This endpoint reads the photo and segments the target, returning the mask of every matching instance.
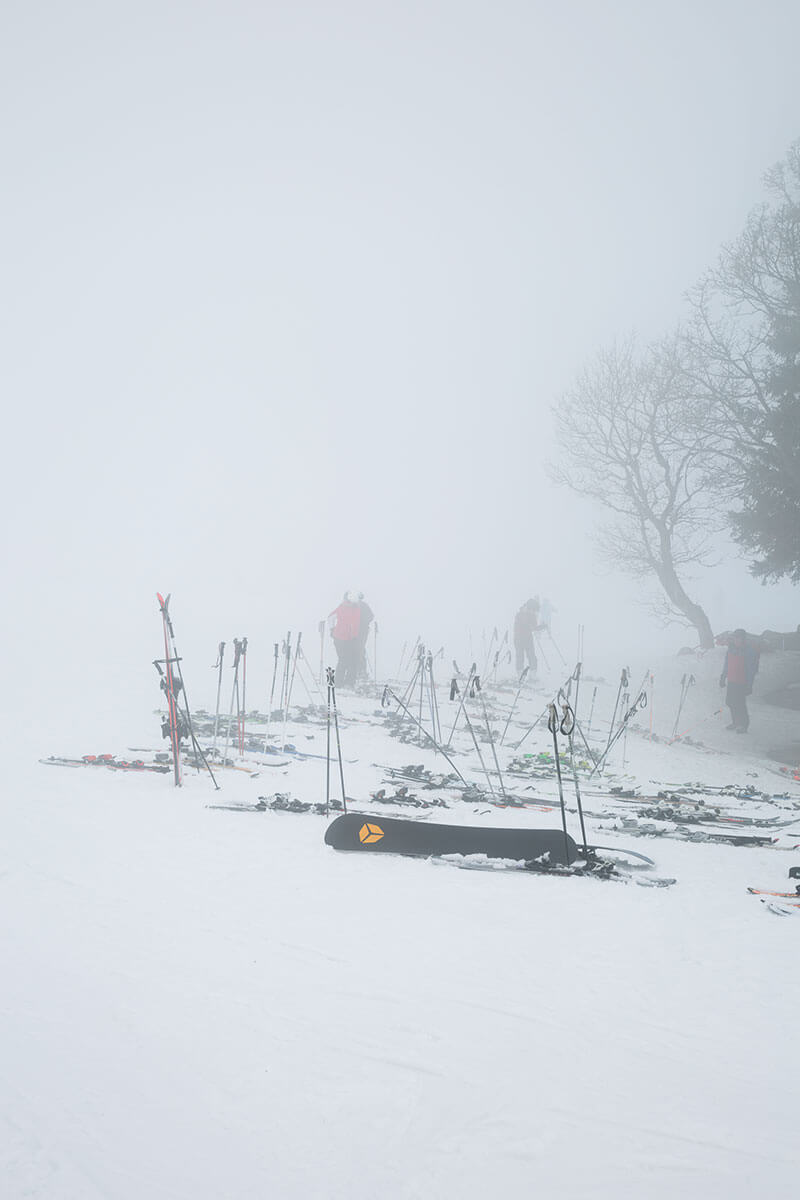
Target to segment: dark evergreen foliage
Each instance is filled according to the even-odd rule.
[[[788,577],[794,582],[800,582],[800,389],[798,385],[800,369],[796,363],[785,370],[785,382],[791,385],[775,400],[775,406],[763,420],[762,448],[749,454],[743,470],[742,509],[730,513],[735,540],[755,556],[751,567],[753,574],[767,581]]]
[[[717,448],[710,461],[709,484],[727,498],[732,536],[751,557],[751,572],[766,582],[785,578],[800,582],[800,140],[766,177],[768,200],[751,214],[740,238],[723,249],[718,265],[707,274],[694,295],[696,319],[689,335],[694,361],[691,382],[704,403],[698,410],[707,429],[717,431]]]

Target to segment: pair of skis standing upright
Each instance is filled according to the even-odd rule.
[[[181,739],[188,734],[195,752],[207,769],[215,788],[219,787],[205,755],[196,738],[191,719],[191,714],[182,673],[181,659],[177,652],[173,625],[169,610],[170,595],[164,597],[158,592],[157,597],[163,621],[164,647],[165,658],[153,661],[161,679],[161,686],[167,701],[167,721],[172,755],[175,787],[182,783],[180,749]],[[183,699],[183,712],[180,705],[181,695]]]

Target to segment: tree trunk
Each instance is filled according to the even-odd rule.
[[[673,606],[685,616],[697,632],[701,649],[711,649],[714,645],[714,635],[708,618],[703,608],[690,599],[683,587],[674,568],[668,548],[664,547],[662,538],[662,562],[654,568],[660,582]]]

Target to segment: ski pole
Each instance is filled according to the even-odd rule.
[[[487,708],[483,691],[480,685],[480,680],[476,678],[476,689],[480,697],[484,719],[496,769],[499,780],[499,784],[503,800],[507,799],[502,772],[501,771],[494,738],[491,730]]]
[[[433,730],[438,742],[441,742],[442,737],[438,701],[434,679],[433,670],[433,656],[429,655],[428,660],[428,664],[430,680],[430,692],[432,700],[433,720]]]
[[[552,702],[548,706],[548,728],[552,735],[560,803],[565,850],[565,862],[569,866],[569,847],[566,820],[566,811],[557,735],[558,719],[556,704]]]
[[[227,762],[233,718],[234,701],[238,699],[239,692],[238,681],[239,666],[241,654],[241,639],[233,638],[234,654],[234,660],[232,665],[234,673],[233,683],[226,736],[225,748],[223,756],[223,762]]]
[[[182,693],[186,712],[186,725],[195,753],[203,762],[211,778],[216,790],[220,790],[204,752],[199,745],[195,734],[191,716],[191,712],[182,671],[181,660],[176,648],[174,629],[168,609],[169,595],[164,606],[165,628],[168,629],[172,655],[172,660],[177,667],[178,679],[178,690]],[[180,729],[178,723],[178,743],[180,740]],[[176,717],[180,720],[176,705]]]
[[[519,750],[530,734],[536,727],[548,711],[548,707],[546,706],[533,723],[528,728],[519,741],[515,744],[513,744],[513,748],[515,751]]]
[[[314,689],[319,697],[321,703],[324,704],[325,700],[320,687],[315,677],[312,669],[303,649],[301,647],[300,652],[300,666],[305,667]]]
[[[283,646],[284,662],[281,673],[281,682],[280,705],[282,711],[285,706],[285,697],[288,680],[289,665],[291,658],[291,631],[288,631]]]
[[[546,716],[548,712],[547,703],[532,725],[530,725],[512,749],[518,750],[521,745],[528,740],[528,738],[542,719],[542,716]],[[572,675],[559,689],[559,696],[564,695],[565,700],[569,700],[570,690],[572,687]]]
[[[573,709],[574,728],[580,736],[586,750],[588,756],[592,762],[596,762],[598,756],[595,750],[591,747],[581,724],[574,715]],[[560,702],[565,702],[569,703],[569,693],[565,695],[562,689],[560,689],[557,697]]]
[[[329,817],[330,799],[330,768],[331,746],[331,697],[333,670],[329,668],[327,674],[327,730],[326,753],[326,817]]]
[[[576,723],[575,713],[569,704],[565,703],[562,710],[561,732],[566,734],[569,740],[570,760],[582,838],[582,844],[585,849],[587,843],[579,779],[575,757],[573,736]]]
[[[616,699],[609,730],[606,746],[606,752],[613,736],[615,724],[621,696],[624,689],[627,688],[629,680],[629,669],[623,666],[622,670]]]
[[[675,720],[670,740],[674,739],[676,735],[681,711],[683,704],[687,676],[685,672],[681,678],[680,687],[679,702]]]
[[[541,656],[548,671],[550,670],[550,665],[543,648],[541,638],[537,635],[537,631],[534,631],[534,640],[536,648]]]
[[[305,676],[304,669],[304,659],[301,657],[298,661],[297,677],[302,687],[308,702],[309,706],[313,707],[315,702],[311,688]],[[316,691],[318,686],[312,673],[312,685]]]
[[[422,636],[418,635],[413,644],[407,660],[404,666],[401,664],[401,672],[409,667],[420,644]]]
[[[724,706],[722,706],[712,712],[700,721],[687,728],[679,735],[670,739],[669,745],[676,741],[680,741],[693,731],[697,729],[711,719],[724,711]]]
[[[264,752],[266,753],[268,748],[269,734],[272,715],[278,663],[279,653],[279,643],[274,643],[274,662],[272,680],[268,708],[266,730],[264,745]]]
[[[678,726],[685,701],[687,698],[689,689],[695,682],[695,678],[693,674],[688,675],[684,674],[681,681],[681,690],[678,708],[672,733],[670,743],[676,739]]]
[[[215,753],[217,741],[220,703],[221,690],[223,671],[223,662],[225,646],[225,642],[220,642],[218,646],[218,661],[214,665],[215,669],[218,668],[218,685],[217,690],[212,753]]]
[[[325,620],[320,620],[318,627],[318,631],[320,635],[320,662],[318,682],[321,687],[323,681],[324,667],[324,646]]]
[[[247,650],[248,639],[246,637],[242,639],[242,687],[241,702],[239,710],[238,733],[240,758],[244,756],[246,731],[245,729],[246,719],[246,672]]]
[[[177,704],[173,690],[164,671],[160,660],[153,660],[153,664],[156,668],[160,681],[159,685],[167,701],[167,715],[166,722],[161,722],[162,736],[169,736],[172,753],[172,761],[174,776],[174,783],[176,787],[181,786],[180,761],[180,740],[177,722]]]
[[[336,703],[334,678],[335,679],[333,668],[329,668],[329,685],[332,704],[337,747],[337,751],[342,795],[342,804],[343,812],[347,813],[347,807],[343,766],[338,719],[338,715]]]
[[[645,672],[641,681],[638,691],[640,693],[646,689],[647,683],[651,676],[649,667]]]
[[[626,732],[629,721],[638,710],[643,709],[647,706],[647,693],[642,689],[630,708],[626,712],[618,729],[601,756],[596,760],[592,769],[589,774],[590,776],[601,767],[610,751],[622,735]]]
[[[400,698],[386,685],[383,694],[381,702],[381,707],[386,709],[389,705],[389,697],[405,710],[410,719],[416,722],[416,718],[414,716]],[[458,767],[449,756],[444,748],[440,745],[436,743],[432,735],[422,728],[422,732],[443,755],[455,772],[465,785],[469,786],[466,780]]]
[[[377,656],[378,636],[378,627],[377,622],[374,622],[373,627],[373,653],[374,677],[376,684],[378,680],[378,660]]]
[[[486,777],[487,781],[492,797],[496,797],[495,791],[490,774],[486,766],[474,728],[470,719],[466,703],[463,706],[464,719],[470,734],[482,769]],[[473,679],[473,694],[475,689],[479,690],[480,684],[479,678],[476,674]],[[457,684],[454,680],[453,685],[457,691]],[[466,701],[466,692],[464,698]]]
[[[579,701],[579,696],[582,671],[582,658],[579,658],[576,664],[575,670],[573,674],[573,678],[575,682],[575,695],[574,702],[571,707],[573,716],[573,720],[577,721],[577,716]],[[581,631],[579,638],[582,650],[583,633],[582,635],[583,626],[578,627]]]
[[[548,706],[545,706],[542,712],[525,732],[522,737],[513,747],[515,750],[519,750],[522,745],[530,734],[536,727],[542,719],[548,712]],[[559,695],[566,691],[567,699],[573,678],[572,674],[559,691]]]
[[[287,718],[288,720],[288,712],[291,701],[291,697],[297,665],[298,657],[301,647],[302,632],[298,632],[292,669],[287,687],[286,704],[284,710],[282,736],[282,744],[285,745]]]
[[[421,661],[418,655],[417,666],[413,675],[405,688],[403,695],[403,701],[405,704],[409,704],[414,693],[418,679],[420,668],[421,670],[420,663]]]
[[[520,675],[519,684],[515,697],[507,718],[503,733],[500,739],[500,744],[503,745],[505,737],[509,727],[510,722],[515,710],[527,675],[530,668],[526,666]]]
[[[168,608],[170,598],[168,594],[165,600],[161,594],[157,593],[158,600],[163,622],[163,631],[165,651],[165,672],[161,682],[162,689],[167,699],[169,731],[173,757],[174,782],[176,787],[181,785],[180,752],[180,738],[178,724],[178,712],[173,677],[168,634],[168,623],[169,619]],[[160,668],[157,667],[161,676]]]
[[[434,704],[434,697],[432,687],[430,681],[432,669],[432,656],[429,651],[425,657],[423,669],[423,677],[427,693],[428,707],[428,714],[431,721],[431,729],[437,744],[440,739],[437,734]]]
[[[566,660],[563,655],[558,645],[552,635],[549,625],[546,629],[549,638],[552,644],[556,650],[562,663],[562,665],[566,666]]]
[[[596,698],[598,689],[596,684],[593,690],[588,726],[587,729],[587,737],[591,736],[591,729]]]
[[[297,671],[298,660],[301,654],[302,631],[299,631],[296,638],[294,659],[291,677],[289,683],[288,704],[290,704],[293,690],[295,676]]]
[[[486,656],[482,675],[486,678],[488,671],[490,658],[493,645],[498,637],[498,632],[496,627],[494,627],[486,652]]]
[[[201,760],[214,784],[215,790],[219,790],[219,786],[205,752],[200,745],[195,734],[185,683],[182,673],[181,659],[177,652],[174,639],[174,631],[171,631],[172,647],[178,673],[180,690],[183,696],[186,713],[186,722],[189,735],[195,754],[195,765],[197,766],[197,758]]]
[[[426,678],[425,671],[425,646],[420,643],[419,654],[419,665],[418,669],[419,689],[419,722],[421,728],[422,726],[423,699],[424,695]],[[422,745],[420,740],[417,744]]]
[[[451,685],[451,691],[450,695],[451,701],[457,695],[461,695],[459,706],[456,715],[446,746],[449,748],[462,711],[464,707],[467,695],[474,686],[473,682],[476,674],[476,663],[473,662],[467,678],[463,694],[460,694],[455,679]]]

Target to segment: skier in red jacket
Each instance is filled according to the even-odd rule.
[[[745,697],[752,692],[753,684],[759,665],[759,652],[748,638],[745,630],[740,628],[734,631],[730,638],[720,680],[720,688],[727,684],[726,703],[730,710],[732,721],[726,728],[741,734],[747,733],[749,725],[749,715]]]
[[[337,654],[337,665],[335,679],[337,686],[355,686],[359,666],[361,645],[359,635],[361,627],[361,608],[352,592],[346,592],[340,605],[329,614],[329,626]]]

